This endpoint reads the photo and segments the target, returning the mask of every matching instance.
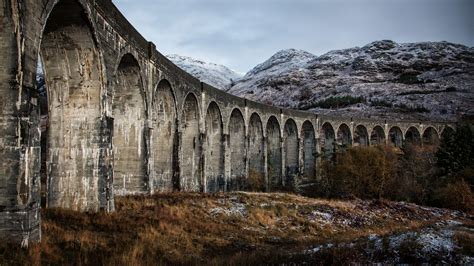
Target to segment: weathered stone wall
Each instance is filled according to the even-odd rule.
[[[27,244],[29,240],[40,240],[40,205],[92,211],[114,211],[114,195],[152,193],[176,191],[200,191],[211,192],[235,190],[266,190],[287,189],[303,176],[306,181],[317,177],[319,161],[322,154],[329,156],[339,146],[355,144],[364,145],[391,143],[399,147],[406,141],[423,145],[437,143],[445,130],[452,130],[453,125],[415,121],[385,121],[338,117],[319,116],[315,114],[269,106],[230,95],[201,82],[178,68],[156,50],[156,46],[142,37],[109,0],[5,0],[1,2],[0,37],[0,238]],[[40,59],[46,82],[46,93],[37,88],[38,61]],[[45,195],[42,203],[40,191]]]

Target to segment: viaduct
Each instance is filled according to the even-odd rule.
[[[0,239],[27,245],[29,241],[37,241],[41,238],[39,210],[43,207],[57,207],[83,211],[114,211],[114,195],[149,194],[174,191],[213,192],[256,189],[270,191],[292,187],[296,179],[313,178],[317,175],[318,159],[331,152],[336,145],[359,145],[392,144],[399,147],[405,142],[419,143],[436,143],[444,130],[453,130],[453,125],[434,122],[384,120],[332,117],[268,106],[230,95],[197,80],[173,64],[156,50],[156,46],[144,39],[109,0],[1,0],[0,25]],[[40,68],[45,73],[46,91],[39,90],[37,74]]]

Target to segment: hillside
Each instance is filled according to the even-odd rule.
[[[343,201],[315,199],[280,193],[240,193],[222,194],[167,194],[151,196],[116,197],[117,212],[111,213],[81,213],[64,210],[47,209],[42,212],[42,224],[43,240],[41,244],[31,246],[26,250],[0,244],[0,265],[18,264],[29,265],[33,264],[122,265],[193,264],[227,265],[269,263],[305,263],[338,264],[352,262],[368,263],[439,262],[459,264],[472,264],[473,224],[469,217],[459,212],[395,202],[351,200]]]
[[[280,51],[263,63],[251,70],[227,92],[263,103],[285,107],[312,111],[318,113],[334,113],[351,116],[372,116],[385,117],[456,120],[462,117],[474,117],[474,52],[474,48],[445,42],[432,42],[399,44],[392,41],[377,41],[362,47],[332,51],[320,56],[316,56],[304,51],[292,49]]]
[[[234,81],[242,77],[242,75],[233,71],[225,66],[194,59],[193,58],[179,55],[167,55],[167,58],[171,60],[175,64],[190,74],[197,78],[203,82],[207,83],[217,88],[225,90],[230,88]]]

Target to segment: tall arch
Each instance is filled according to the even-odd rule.
[[[152,110],[152,126],[153,130],[152,141],[152,147],[154,156],[153,161],[154,180],[152,180],[152,186],[154,191],[160,191],[162,192],[171,191],[176,188],[178,183],[176,171],[177,155],[176,145],[177,145],[177,119],[175,99],[170,83],[166,80],[162,80],[158,85],[154,94]]]
[[[243,116],[239,109],[234,109],[231,114],[228,130],[229,134],[230,157],[231,171],[229,183],[229,191],[244,189],[246,181],[245,179],[246,175],[245,144],[245,124]]]
[[[370,137],[370,144],[373,145],[384,145],[385,143],[385,133],[384,129],[380,126],[375,126],[372,130]]]
[[[129,54],[125,54],[121,60],[117,70],[116,79],[116,83],[113,100],[112,111],[114,118],[114,131],[113,135],[114,157],[114,189],[116,194],[145,193],[148,189],[148,181],[146,175],[146,157],[144,133],[146,114],[143,85],[139,65],[135,58]]]
[[[389,140],[392,145],[398,148],[401,148],[403,145],[403,135],[402,131],[399,127],[395,126],[389,129]]]
[[[321,150],[322,154],[326,157],[331,155],[334,151],[335,132],[333,127],[329,122],[325,122],[321,128],[320,134]]]
[[[201,145],[199,125],[199,116],[200,118],[198,101],[194,95],[190,93],[185,99],[182,112],[180,124],[181,135],[180,142],[179,161],[180,175],[178,187],[183,191],[190,192],[197,192],[201,190]]]
[[[70,0],[62,0],[57,3],[50,14],[44,29],[40,51],[47,89],[47,118],[48,130],[42,133],[46,136],[43,142],[42,149],[46,149],[42,178],[42,187],[46,188],[44,197],[49,207],[69,208],[79,210],[99,210],[99,191],[98,168],[100,151],[97,137],[100,133],[98,122],[101,116],[100,103],[103,81],[101,77],[102,66],[92,27],[85,10],[78,1]]]
[[[273,190],[281,188],[282,184],[282,167],[281,144],[281,137],[280,126],[278,120],[272,115],[268,120],[266,129],[267,139],[267,170],[269,182],[269,189]]]
[[[368,146],[369,142],[369,138],[368,133],[366,127],[362,125],[358,125],[355,129],[354,134],[354,142],[353,140],[354,146]]]
[[[303,175],[308,178],[315,178],[315,151],[316,147],[315,142],[315,133],[314,128],[311,122],[305,121],[302,126],[303,146]]]
[[[416,128],[412,126],[406,131],[405,135],[405,139],[406,143],[412,144],[415,145],[419,145],[421,144],[421,140],[420,133],[417,128]]]
[[[299,170],[299,150],[298,131],[296,123],[293,119],[288,119],[285,124],[284,131],[284,135],[283,142],[284,140],[285,158],[285,186],[291,187],[294,177],[298,174]]]
[[[438,133],[436,129],[432,127],[429,127],[425,129],[422,136],[422,140],[424,145],[438,145],[439,143],[439,137]]]
[[[253,113],[250,118],[249,124],[248,139],[249,144],[248,155],[249,171],[248,175],[249,179],[248,181],[249,189],[257,191],[263,191],[266,185],[265,182],[264,155],[264,149],[263,126],[260,118],[257,113]]]
[[[223,126],[221,113],[219,107],[215,102],[211,102],[207,110],[205,122],[204,162],[204,169],[205,191],[211,193],[225,190],[224,163],[223,131]]]
[[[445,138],[445,137],[454,135],[455,134],[455,130],[452,127],[446,126],[443,130],[441,134],[441,138]]]
[[[338,131],[337,129],[337,144],[343,147],[347,147],[351,145],[352,143],[352,137],[350,129],[346,124],[342,124],[339,127]]]

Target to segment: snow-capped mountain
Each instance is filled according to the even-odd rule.
[[[242,97],[272,105],[313,111],[319,113],[335,113],[353,116],[377,116],[391,118],[431,118],[452,120],[463,116],[474,117],[474,48],[446,42],[433,42],[398,44],[392,41],[377,41],[362,47],[332,51],[318,57],[307,52],[293,49],[281,51],[250,71],[231,88],[229,92]]]
[[[171,60],[175,64],[187,72],[200,80],[213,86],[220,89],[225,90],[229,89],[234,82],[242,77],[242,75],[233,71],[225,66],[212,63],[205,62],[188,57],[172,54],[174,55],[167,55],[167,58]]]

